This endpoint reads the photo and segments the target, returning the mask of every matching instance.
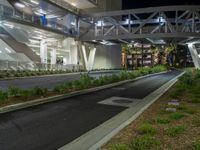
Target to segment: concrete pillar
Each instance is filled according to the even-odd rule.
[[[51,52],[51,63],[52,65],[56,64],[56,60],[57,62],[56,57],[56,49],[53,49]]]
[[[194,44],[188,44],[188,47],[192,57],[192,59],[194,63],[194,65],[196,69],[200,69],[200,59],[198,55],[197,51]]]
[[[47,63],[47,44],[45,40],[41,40],[40,45],[40,53],[41,63]]]
[[[83,58],[84,64],[87,71],[92,70],[94,63],[95,56],[96,52],[96,48],[91,48],[89,49],[88,47],[89,52],[89,56],[87,58],[86,46],[84,45],[82,45],[81,50]]]

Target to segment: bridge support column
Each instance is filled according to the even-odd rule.
[[[196,49],[194,44],[188,44],[188,47],[193,60],[194,65],[196,69],[200,69],[200,59],[198,54],[197,49]]]
[[[81,51],[82,55],[85,68],[85,69],[89,71],[93,69],[94,61],[96,53],[96,48],[94,48],[88,47],[86,51],[86,46],[84,45],[81,46]],[[87,55],[88,53],[88,57]]]
[[[45,40],[42,40],[40,44],[40,53],[41,63],[47,63],[47,44]]]
[[[56,64],[56,49],[53,49],[51,52],[51,64],[54,65]]]

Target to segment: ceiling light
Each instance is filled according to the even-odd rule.
[[[11,53],[11,50],[7,48],[4,49],[9,53]]]
[[[25,5],[21,3],[17,2],[15,4],[16,7],[23,8],[25,7]]]
[[[14,28],[14,26],[13,25],[8,23],[4,23],[4,25],[10,28]]]
[[[36,1],[34,1],[36,0],[31,0],[31,3],[38,5],[40,3]]]
[[[75,3],[71,3],[72,6],[76,7],[78,5]]]

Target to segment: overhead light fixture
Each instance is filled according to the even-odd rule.
[[[77,24],[75,22],[71,22],[71,25],[75,26]]]
[[[34,1],[36,0],[31,0],[31,3],[38,5],[40,3],[36,1]]]
[[[14,25],[8,23],[4,23],[4,25],[12,29],[13,27],[14,29]]]
[[[4,49],[9,53],[11,53],[11,50],[7,48]]]
[[[1,54],[3,52],[1,51],[0,51]]]
[[[72,6],[76,7],[78,5],[75,3],[71,3]]]
[[[18,2],[17,1],[14,5],[19,8],[24,8],[26,6],[23,4]]]

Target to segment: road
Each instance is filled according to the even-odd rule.
[[[9,88],[9,86],[13,86],[18,87],[24,89],[32,88],[37,86],[47,88],[51,90],[52,89],[57,85],[61,84],[66,81],[78,80],[80,77],[80,73],[76,73],[74,74],[56,75],[51,76],[35,77],[25,78],[9,80],[1,80],[0,83],[0,89],[5,90]],[[117,71],[111,71],[95,72],[91,72],[88,74],[92,77],[96,77],[97,78],[101,76],[105,76],[105,75],[109,76],[113,74],[117,74],[121,71],[115,70]]]
[[[127,109],[127,107],[107,105],[98,104],[98,102],[102,101],[111,97],[121,97],[135,99],[133,98],[142,99],[146,96],[157,89],[162,85],[181,73],[175,70],[170,72],[158,75],[154,75],[141,79],[135,81],[130,83],[124,84],[120,86],[99,91],[88,94],[72,97],[67,99],[63,99],[59,101],[41,105],[0,115],[0,150],[55,150],[72,141],[85,133],[101,124],[119,113]]]

